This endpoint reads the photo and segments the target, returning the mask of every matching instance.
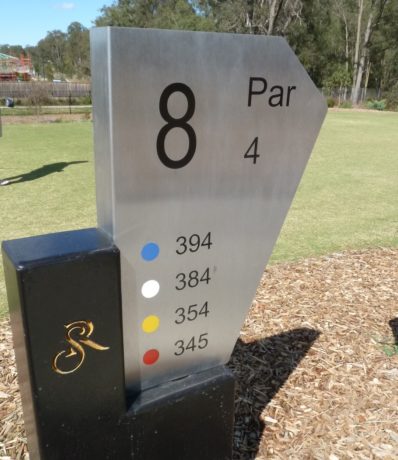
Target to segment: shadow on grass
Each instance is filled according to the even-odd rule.
[[[389,322],[390,328],[391,326],[392,331],[395,341],[395,345],[397,345],[398,347],[398,316],[397,318],[391,319]]]
[[[237,387],[235,405],[235,419],[233,455],[233,460],[254,460],[257,454],[264,426],[259,417],[264,409],[284,384],[297,366],[307,353],[320,334],[317,330],[306,328],[300,328],[292,330],[261,340],[246,344],[238,340],[228,366],[233,372],[237,381]]]
[[[2,178],[2,181],[7,181],[7,186],[29,181],[35,180],[57,172],[63,172],[66,167],[74,164],[87,163],[89,161],[73,161],[69,162],[61,162],[49,164],[43,166],[39,168],[33,170],[29,172],[10,177]]]

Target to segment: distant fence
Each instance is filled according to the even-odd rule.
[[[45,91],[48,97],[57,97],[61,98],[74,97],[83,97],[91,95],[91,85],[87,83],[51,82],[0,82],[0,100],[7,97],[16,98],[25,98],[34,92],[34,86],[40,85],[40,89]]]
[[[337,100],[344,101],[349,101],[351,98],[351,87],[343,88],[338,88],[328,89],[324,88],[321,90],[323,95],[326,97],[331,97]],[[362,102],[372,99],[382,99],[382,94],[381,89],[377,90],[374,88],[360,88],[359,101]]]

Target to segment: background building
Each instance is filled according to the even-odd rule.
[[[2,53],[0,53],[0,81],[27,81],[31,80],[33,72],[33,68],[30,56],[26,56],[22,55],[19,58]]]

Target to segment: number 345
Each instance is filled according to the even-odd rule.
[[[204,333],[199,336],[199,338],[193,337],[187,342],[183,340],[179,340],[174,344],[177,349],[174,353],[175,356],[182,356],[185,352],[189,350],[193,352],[197,349],[205,349],[208,345],[208,333]]]

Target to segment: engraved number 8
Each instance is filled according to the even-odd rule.
[[[195,109],[195,98],[191,89],[186,85],[182,83],[173,83],[166,87],[160,97],[159,106],[160,114],[167,124],[163,126],[159,132],[157,139],[157,153],[160,160],[165,166],[174,169],[178,169],[187,165],[192,159],[196,150],[196,135],[192,126],[187,123],[193,116]],[[188,150],[184,157],[179,160],[174,160],[169,157],[165,150],[165,141],[166,135],[174,128],[181,128],[187,133],[189,142]],[[175,118],[168,112],[168,99],[174,92],[180,92],[184,94],[187,100],[187,109],[185,114],[179,118]]]

